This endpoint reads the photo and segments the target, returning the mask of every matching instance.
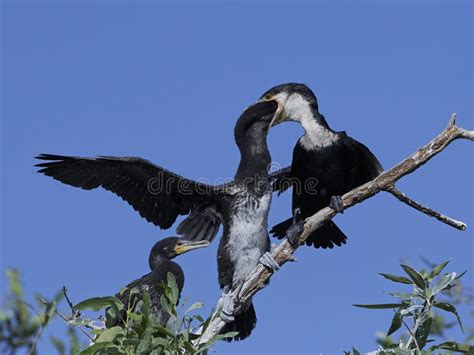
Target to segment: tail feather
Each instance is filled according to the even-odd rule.
[[[306,240],[306,245],[324,249],[328,248],[332,249],[335,245],[339,247],[346,243],[347,237],[339,228],[334,222],[330,221],[320,227],[309,236]]]
[[[249,337],[253,329],[255,328],[257,320],[256,313],[252,302],[249,307],[243,312],[235,316],[235,320],[229,323],[228,322],[220,333],[223,334],[230,332],[237,331],[238,333],[237,335],[231,338],[225,338],[224,340],[229,342],[234,341],[239,341]]]
[[[273,237],[275,237],[278,239],[284,239],[286,236],[288,228],[292,225],[294,219],[290,218],[276,225],[274,225],[270,231],[273,235]]]
[[[324,249],[328,248],[332,249],[335,246],[341,246],[346,243],[347,237],[339,228],[334,222],[330,221],[320,227],[309,236],[306,240],[306,245]],[[272,236],[278,239],[283,239],[286,237],[288,228],[292,225],[293,221],[292,218],[290,218],[272,227],[273,228],[269,231],[274,235]]]

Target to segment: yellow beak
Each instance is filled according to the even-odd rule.
[[[264,100],[269,101],[274,101],[276,102],[278,106],[276,111],[270,124],[270,128],[288,119],[288,115],[286,113],[283,103],[281,103],[276,97],[272,97]]]
[[[181,240],[179,244],[175,246],[174,250],[175,250],[176,254],[179,255],[188,252],[188,251],[200,248],[208,247],[210,243],[207,241],[193,241]]]

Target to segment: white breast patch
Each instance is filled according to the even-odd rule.
[[[271,201],[271,192],[268,192],[257,200],[252,196],[243,196],[241,200],[237,199],[238,201],[234,208],[229,227],[229,240],[226,247],[231,261],[234,265],[234,272],[232,288],[239,286],[257,265],[261,256],[269,250],[268,229],[268,214]]]

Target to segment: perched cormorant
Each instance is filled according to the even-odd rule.
[[[175,277],[179,292],[178,299],[184,285],[184,274],[179,264],[171,260],[179,255],[195,249],[206,247],[209,245],[209,241],[201,241],[195,242],[186,240],[176,237],[168,237],[156,243],[151,250],[149,257],[149,264],[151,272],[129,283],[126,287],[125,291],[115,296],[127,307],[128,304],[137,304],[142,297],[143,291],[147,290],[150,296],[150,309],[152,314],[156,317],[160,324],[165,325],[169,318],[168,312],[162,310],[160,301],[163,290],[160,285],[167,282],[167,274],[172,273]],[[133,295],[130,300],[130,290],[137,287],[139,293]],[[113,325],[117,324],[121,320],[116,319]]]
[[[224,230],[218,249],[218,262],[219,284],[226,292],[241,287],[246,278],[260,262],[269,267],[273,267],[271,262],[267,262],[261,257],[268,257],[270,248],[267,221],[271,200],[272,190],[268,177],[268,170],[271,160],[266,141],[268,131],[274,121],[280,113],[280,108],[275,101],[265,101],[253,105],[246,109],[237,122],[234,132],[236,142],[241,154],[241,160],[234,178],[230,194],[221,202],[221,213],[223,217]],[[223,333],[231,331],[240,332],[233,340],[240,340],[249,336],[257,321],[254,307],[251,301],[244,308],[243,312],[235,316],[234,320],[226,324]],[[229,304],[224,304],[224,314],[228,309]]]
[[[305,84],[289,83],[277,86],[265,92],[259,100],[276,100],[283,108],[282,112],[276,120],[275,124],[287,120],[299,122],[304,130],[304,134],[298,141],[294,148],[291,167],[284,169],[281,175],[274,183],[274,190],[281,192],[292,186],[292,205],[293,217],[286,220],[274,226],[270,232],[279,239],[287,237],[292,244],[300,234],[303,220],[323,208],[330,206],[338,212],[342,212],[342,205],[340,196],[361,185],[373,179],[381,173],[383,168],[377,159],[366,146],[350,137],[344,132],[333,131],[328,125],[323,115],[319,113],[317,100],[313,92]],[[306,241],[307,246],[331,248],[345,244],[347,238],[334,222],[329,221],[310,235]]]
[[[267,220],[271,199],[272,189],[268,179],[268,169],[271,159],[267,148],[266,137],[269,129],[281,112],[281,107],[274,101],[257,102],[246,109],[239,118],[234,129],[235,139],[241,154],[241,158],[234,180],[226,184],[214,186],[203,184],[184,178],[141,158],[102,157],[92,158],[72,157],[43,154],[37,157],[48,162],[39,164],[40,172],[64,183],[90,190],[100,186],[115,193],[126,201],[146,219],[163,228],[169,228],[179,215],[191,214],[178,228],[177,232],[185,237],[196,241],[213,239],[221,222],[224,227],[224,233],[221,239],[218,252],[218,264],[219,284],[228,296],[230,291],[239,287],[259,262],[274,269],[279,267],[268,253],[270,246],[267,228]],[[225,296],[224,308],[221,316],[228,322],[224,332],[234,330],[240,333],[233,339],[240,340],[249,336],[256,323],[255,311],[251,302],[245,308],[243,312],[233,317],[232,312],[233,301]]]

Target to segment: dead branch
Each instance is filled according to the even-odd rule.
[[[441,222],[453,227],[457,229],[462,231],[466,230],[467,226],[464,222],[460,221],[454,219],[444,215],[421,204],[407,196],[407,195],[399,190],[394,186],[385,190],[390,193],[400,201],[429,216],[435,218]]]
[[[409,204],[407,199],[397,194],[395,187],[396,181],[418,169],[436,155],[442,151],[454,140],[461,139],[474,140],[474,132],[455,126],[456,115],[452,114],[447,127],[436,137],[426,145],[420,148],[412,155],[390,169],[384,172],[373,180],[349,192],[342,196],[343,208],[347,209],[373,196],[381,191],[388,191],[411,206],[421,211],[422,206],[411,199]],[[243,305],[260,290],[265,287],[265,283],[271,276],[273,272],[259,264],[249,276],[240,290],[234,292],[235,306],[234,311],[235,315],[240,312]],[[299,238],[300,246],[311,233],[337,214],[334,210],[327,207],[306,219],[303,231]],[[294,260],[293,254],[299,245],[292,246],[285,240],[272,250],[272,255],[276,262],[281,266],[287,262]],[[225,324],[219,317],[215,317],[198,340],[199,344],[205,343],[220,333]],[[467,228],[464,223],[452,220],[434,211],[433,216],[446,223],[448,219],[461,230]]]

